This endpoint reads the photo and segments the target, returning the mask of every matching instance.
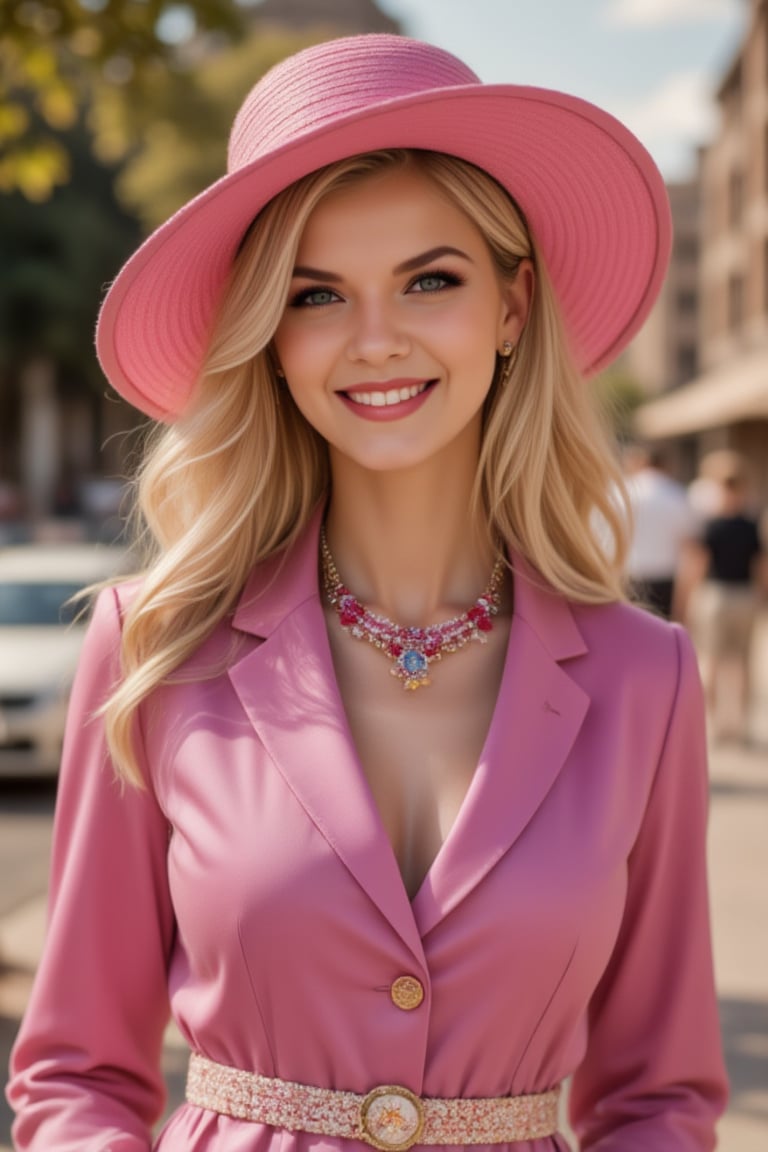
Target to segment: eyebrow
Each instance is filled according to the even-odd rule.
[[[452,246],[444,245],[433,248],[408,259],[395,267],[394,271],[396,275],[412,271],[446,255],[456,256],[471,263],[471,259],[468,254]],[[341,283],[342,277],[335,273],[303,265],[296,265],[293,271],[293,276],[306,279],[319,280],[330,283]]]

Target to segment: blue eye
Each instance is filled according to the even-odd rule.
[[[438,292],[450,287],[461,285],[464,281],[461,277],[453,273],[439,270],[434,270],[420,274],[411,284],[409,290],[419,293],[430,294]]]
[[[306,306],[311,307],[321,307],[333,303],[338,298],[335,292],[327,288],[317,287],[303,290],[296,294],[290,301],[290,306],[297,308]]]

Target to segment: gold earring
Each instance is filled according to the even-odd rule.
[[[271,343],[265,350],[267,366],[273,371],[275,377],[280,383],[284,382],[286,378],[275,349]]]
[[[505,387],[511,376],[516,357],[516,348],[509,340],[503,342],[501,353],[498,354],[502,357],[503,362],[499,376],[499,387]]]

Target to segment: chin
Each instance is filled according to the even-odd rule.
[[[421,468],[434,458],[435,454],[422,451],[394,451],[390,449],[365,453],[345,454],[347,460],[351,461],[356,467],[365,471],[378,474],[399,473]]]

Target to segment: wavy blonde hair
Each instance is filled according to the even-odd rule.
[[[428,175],[480,227],[502,277],[513,278],[522,259],[532,258],[537,274],[532,309],[506,386],[495,380],[486,402],[483,437],[474,495],[475,514],[487,516],[491,530],[528,558],[547,583],[576,602],[599,603],[623,598],[626,515],[610,493],[623,491],[620,474],[592,398],[571,358],[548,275],[519,210],[494,179],[464,161],[439,153],[389,150],[343,160],[304,178],[273,199],[253,222],[235,261],[191,403],[177,423],[152,430],[137,481],[137,512],[149,550],[142,580],[125,614],[122,645],[122,680],[104,708],[108,744],[119,773],[135,783],[141,782],[132,739],[137,706],[194,652],[222,618],[232,612],[252,567],[290,545],[302,532],[314,508],[329,491],[328,448],[278,382],[270,343],[286,305],[298,243],[309,215],[324,196],[365,176],[412,164]],[[605,547],[605,528],[613,540]]]

